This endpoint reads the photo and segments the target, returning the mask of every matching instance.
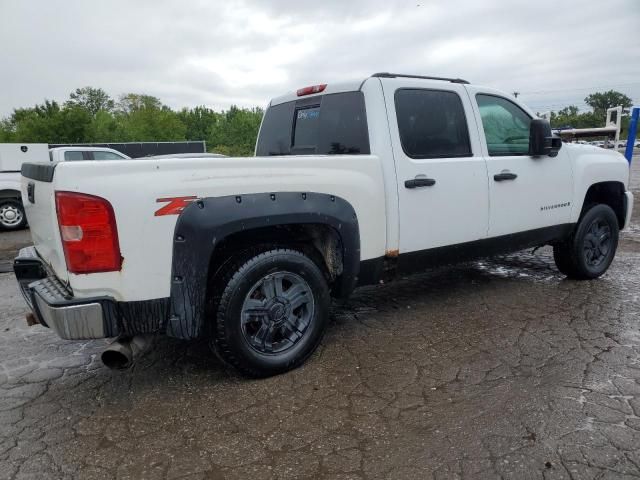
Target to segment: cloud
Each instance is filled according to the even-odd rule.
[[[276,0],[270,2],[196,1],[126,1],[34,0],[27,2],[0,1],[0,39],[1,45],[0,116],[8,115],[14,107],[30,106],[47,98],[63,101],[74,88],[89,85],[103,88],[114,97],[130,91],[156,95],[172,107],[203,105],[224,109],[233,104],[245,106],[265,105],[270,98],[305,85],[364,77],[379,70],[460,77],[511,92],[516,91],[536,111],[573,103],[581,106],[591,87],[616,88],[640,102],[640,52],[631,42],[640,23],[640,5],[637,0],[581,1],[578,9],[573,2],[476,0],[437,2],[433,0],[395,1],[366,0],[309,2]]]

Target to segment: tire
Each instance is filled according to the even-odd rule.
[[[215,295],[212,300],[214,316],[210,339],[210,345],[218,357],[244,375],[251,377],[266,377],[282,373],[300,366],[316,350],[327,328],[330,302],[329,288],[322,270],[307,256],[299,251],[286,248],[274,248],[263,252],[246,254],[229,263],[220,274],[219,280],[213,282]]]
[[[613,210],[606,204],[597,204],[588,208],[583,214],[575,230],[569,239],[562,243],[554,245],[554,258],[557,268],[568,277],[577,280],[588,280],[598,278],[606,272],[614,258],[618,243],[619,235],[619,227],[617,218]]]
[[[27,223],[26,215],[22,204],[19,200],[11,199],[0,199],[0,227],[4,230],[18,230],[26,227]]]

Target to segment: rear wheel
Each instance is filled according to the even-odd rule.
[[[301,365],[317,348],[327,326],[330,301],[329,288],[321,269],[307,256],[296,250],[278,248],[251,255],[242,256],[227,266],[219,281],[215,283],[214,291],[221,292],[214,300],[215,315],[211,338],[211,344],[218,356],[244,374],[253,377],[263,377],[281,373]]]
[[[598,204],[589,208],[580,219],[575,231],[569,239],[562,243],[554,246],[554,260],[559,270],[570,278],[583,280],[597,278],[605,273],[613,260],[617,247],[619,235],[619,228],[617,218],[613,210],[608,205]]]
[[[27,223],[24,207],[20,201],[13,199],[2,199],[0,202],[0,227],[6,230],[17,230],[25,227]]]

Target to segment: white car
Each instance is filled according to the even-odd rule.
[[[431,267],[542,245],[553,245],[556,266],[571,279],[594,279],[604,274],[616,253],[619,231],[629,224],[634,199],[628,189],[629,164],[618,152],[565,143],[551,135],[550,125],[510,95],[461,80],[384,73],[343,83],[313,85],[271,100],[259,131],[255,158],[220,158],[144,159],[118,162],[64,162],[46,165],[24,165],[22,190],[35,246],[21,251],[15,262],[15,273],[37,320],[65,339],[120,337],[101,357],[108,366],[125,367],[148,344],[149,334],[164,334],[183,339],[205,338],[224,361],[248,376],[270,376],[301,365],[317,347],[327,327],[331,297],[346,297],[358,286],[377,283]]]
[[[121,153],[113,149],[104,147],[96,147],[82,146],[80,147],[61,147],[51,148],[49,151],[50,161],[54,162],[61,161],[97,160],[120,160],[131,159],[126,155]]]
[[[20,191],[21,177],[20,172],[23,164],[29,162],[48,162],[86,160],[123,160],[131,158],[111,148],[95,147],[60,147],[49,149],[47,144],[35,144],[5,143],[0,145],[0,230],[16,230],[24,228],[27,224],[27,218],[25,213]]]
[[[22,203],[20,190],[21,180],[20,172],[22,164],[26,162],[42,162],[47,160],[48,144],[12,143],[0,143],[0,230],[17,230],[25,227],[27,222]]]

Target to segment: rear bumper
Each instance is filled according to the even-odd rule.
[[[634,202],[634,196],[632,192],[628,191],[625,192],[626,202],[626,209],[625,222],[623,228],[625,229],[629,227],[633,210]]]
[[[54,330],[58,336],[64,339],[90,339],[103,338],[117,335],[106,321],[103,309],[103,303],[114,301],[108,297],[75,299],[71,291],[50,272],[38,256],[34,247],[22,248],[14,261],[14,271],[24,297],[36,317],[41,324]]]
[[[96,302],[77,304],[68,304],[55,307],[50,304],[36,291],[34,291],[35,306],[34,311],[39,318],[40,322],[48,326],[57,333],[58,336],[64,339],[89,339],[104,338],[108,336],[105,329],[103,312],[101,304]]]
[[[70,340],[91,339],[159,332],[165,327],[168,308],[168,299],[157,299],[135,302],[119,302],[108,296],[84,298],[75,298],[72,291],[56,277],[38,255],[34,247],[22,248],[14,261],[14,271],[22,293],[26,301],[39,323],[54,330],[59,337]]]

